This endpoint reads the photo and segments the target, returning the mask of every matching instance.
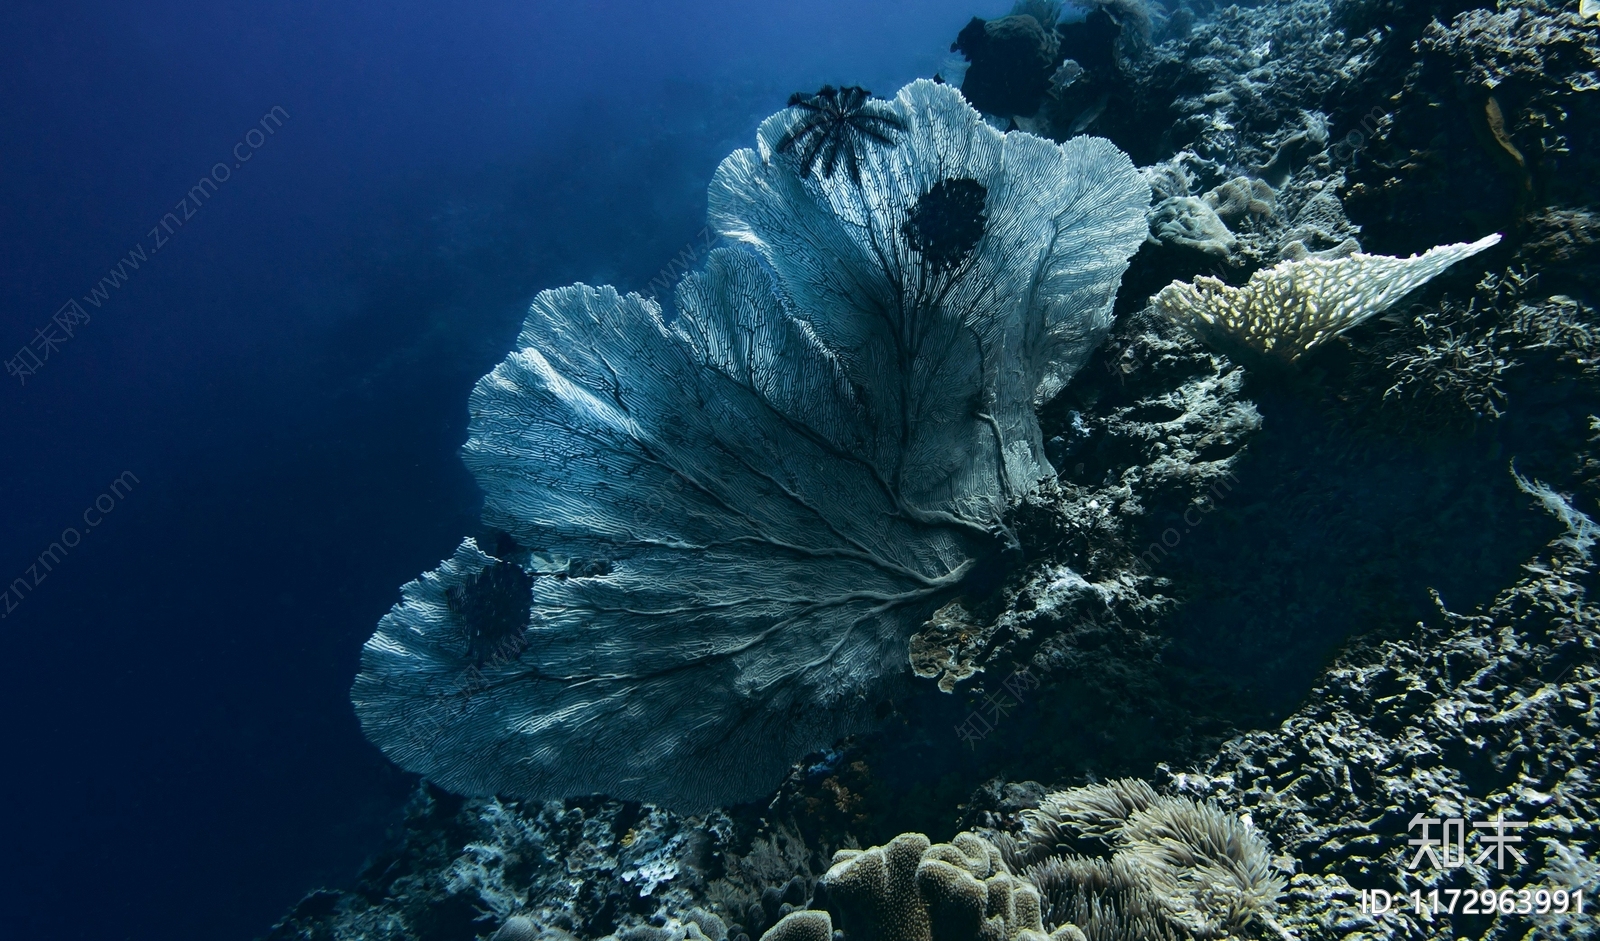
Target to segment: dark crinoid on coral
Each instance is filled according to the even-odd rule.
[[[479,664],[498,658],[513,658],[521,651],[523,631],[529,623],[533,577],[518,566],[504,561],[497,561],[482,571],[467,585],[451,587],[446,594],[448,608],[463,626],[467,640],[467,655]]]
[[[869,142],[891,147],[897,143],[896,134],[905,130],[904,122],[888,101],[873,98],[870,91],[858,86],[835,87],[828,84],[814,94],[793,93],[787,105],[800,112],[796,121],[779,140],[776,149],[780,152],[798,151],[798,165],[802,176],[809,176],[820,160],[822,176],[830,178],[842,162],[855,183],[860,184],[860,156]]]
[[[971,254],[983,236],[986,222],[985,208],[987,189],[975,179],[942,179],[916,200],[902,227],[902,232],[909,246],[923,257],[924,263],[937,274],[956,268]]]

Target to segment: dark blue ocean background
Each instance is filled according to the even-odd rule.
[[[347,698],[361,645],[404,582],[438,563],[474,525],[478,493],[458,459],[470,385],[505,354],[534,291],[578,280],[644,290],[686,246],[700,244],[706,185],[716,164],[795,90],[858,82],[883,95],[941,65],[950,39],[976,10],[968,0],[816,0],[803,4],[705,2],[373,3],[11,3],[0,7],[0,352],[9,360],[72,298],[88,316],[24,384],[3,379],[0,571],[14,586],[1,624],[0,939],[248,939],[259,935],[309,887],[349,884],[414,785],[362,739]],[[147,258],[95,306],[81,300],[137,247]],[[216,165],[225,181],[186,212],[178,203]],[[249,134],[274,107],[288,115],[270,134]],[[37,560],[61,539],[76,540],[45,570]]]

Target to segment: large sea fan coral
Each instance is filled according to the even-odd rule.
[[[1012,541],[1003,517],[1008,501],[1051,473],[1032,408],[1060,388],[1108,328],[1116,284],[1144,235],[1148,190],[1127,157],[1106,141],[1081,137],[1065,145],[990,129],[953,89],[921,80],[902,89],[892,107],[905,128],[896,147],[864,150],[856,179],[809,176],[775,153],[794,119],[784,112],[761,125],[758,150],[737,151],[721,164],[710,189],[710,220],[723,237],[749,250],[717,249],[704,272],[683,279],[670,323],[652,300],[580,284],[539,294],[515,350],[474,389],[465,459],[485,492],[484,520],[535,555],[528,622],[519,642],[489,660],[465,643],[455,608],[484,570],[503,563],[467,540],[446,564],[409,585],[366,646],[352,696],[367,735],[398,763],[456,791],[544,798],[597,792],[695,809],[761,795],[802,755],[869,725],[907,667],[907,637],[935,605]]]

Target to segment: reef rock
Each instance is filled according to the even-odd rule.
[[[1197,773],[1169,774],[1171,786],[1249,815],[1256,827],[1296,858],[1283,925],[1303,938],[1431,938],[1437,929],[1404,904],[1382,919],[1360,911],[1359,891],[1378,888],[1395,893],[1502,886],[1593,891],[1600,825],[1600,753],[1600,611],[1587,596],[1596,574],[1589,552],[1594,525],[1562,496],[1528,483],[1527,488],[1564,523],[1565,533],[1526,566],[1526,575],[1478,615],[1453,614],[1440,599],[1438,620],[1406,638],[1359,646],[1330,669],[1302,709],[1276,729],[1251,733],[1230,742]],[[1417,816],[1473,822],[1502,818],[1527,824],[1513,854],[1474,858],[1455,868],[1413,863]],[[1520,916],[1494,913],[1479,922],[1473,935],[1493,941],[1524,937],[1531,924],[1547,937],[1580,936],[1586,928],[1571,915]],[[1471,857],[1485,844],[1472,840]]]

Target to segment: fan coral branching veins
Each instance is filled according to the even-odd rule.
[[[1128,158],[1107,141],[1081,136],[1064,145],[990,128],[954,89],[922,80],[878,105],[902,129],[898,144],[858,153],[859,179],[806,175],[804,161],[777,159],[795,127],[792,110],[763,122],[755,150],[738,150],[720,165],[708,192],[710,224],[729,243],[679,284],[671,322],[652,299],[578,284],[536,297],[515,350],[474,388],[464,460],[484,491],[484,523],[507,534],[511,550],[489,554],[468,538],[440,568],[409,584],[366,646],[352,696],[367,735],[398,763],[456,791],[547,798],[599,793],[693,810],[762,796],[804,755],[876,723],[877,709],[908,677],[908,638],[930,611],[993,563],[1005,541],[1008,502],[1052,474],[1033,409],[1061,388],[1107,331],[1118,281],[1145,235],[1149,190]]]
[[[820,160],[822,176],[831,178],[842,160],[853,181],[860,185],[860,160],[863,149],[874,143],[888,147],[896,146],[898,133],[905,131],[905,124],[889,102],[872,98],[869,91],[858,86],[835,87],[828,84],[814,94],[794,93],[787,103],[799,115],[775,146],[780,153],[796,152],[801,176],[809,176]]]

